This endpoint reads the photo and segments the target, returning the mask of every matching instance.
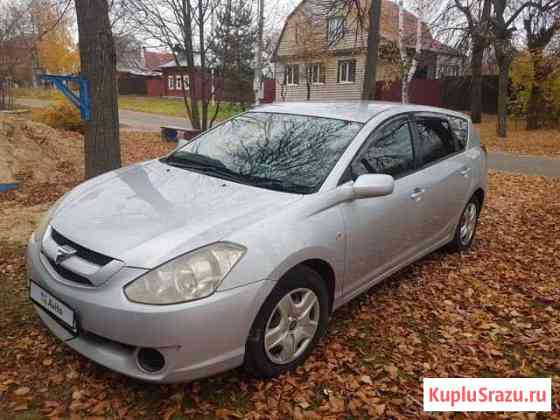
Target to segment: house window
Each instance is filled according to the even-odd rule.
[[[176,89],[178,90],[182,90],[182,77],[181,75],[177,75],[176,78]]]
[[[288,85],[298,85],[299,83],[299,65],[297,64],[293,64],[291,65],[286,65],[285,70],[285,84]]]
[[[175,80],[174,76],[168,76],[168,89],[170,90],[174,90],[175,88]]]
[[[342,60],[338,62],[337,81],[339,83],[351,83],[355,82],[356,64],[356,60]]]
[[[183,82],[183,84],[185,88],[185,90],[189,90],[190,88],[190,82],[189,75],[184,75],[182,76]]]
[[[441,65],[440,68],[440,77],[454,77],[459,75],[459,67],[456,65]]]
[[[327,41],[329,45],[332,45],[339,41],[344,35],[344,17],[340,16],[336,16],[327,18]]]
[[[322,63],[313,63],[306,66],[307,72],[307,81],[313,84],[321,84],[325,83],[326,76],[324,64]]]

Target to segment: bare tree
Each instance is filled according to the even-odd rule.
[[[539,128],[540,122],[544,111],[544,90],[542,84],[555,69],[553,61],[547,58],[545,52],[554,37],[560,30],[560,1],[556,1],[534,0],[525,11],[523,19],[523,25],[525,30],[528,50],[532,64],[533,77],[528,104],[527,129],[532,130]]]
[[[374,0],[370,2],[368,15],[369,19],[367,45],[367,54],[366,58],[364,82],[362,90],[362,99],[367,100],[371,100],[375,98],[375,94],[377,77],[377,65],[379,54],[381,16],[382,4],[382,0]]]
[[[461,28],[459,42],[464,42],[469,45],[471,58],[471,77],[472,81],[471,106],[471,118],[474,123],[480,123],[482,119],[482,69],[485,52],[491,43],[490,32],[490,18],[492,7],[492,0],[453,0],[453,7],[460,11],[465,21],[465,26],[457,25],[453,27],[457,28]]]
[[[210,88],[212,82],[209,67],[209,47],[206,37],[212,10],[216,9],[216,0],[129,0],[127,5],[139,29],[149,38],[157,41],[174,53],[175,63],[178,71],[184,71],[190,80],[190,87],[187,92],[186,83],[182,83],[183,98],[187,116],[193,128],[197,129],[206,130],[215,119],[220,107],[216,106],[213,116],[209,116]],[[214,95],[214,100],[218,103],[218,97]],[[200,79],[200,85],[195,82]]]
[[[416,72],[419,61],[422,53],[422,49],[424,32],[424,27],[427,14],[427,4],[425,0],[415,0],[415,7],[417,15],[416,22],[416,33],[414,39],[414,50],[411,54],[409,46],[411,38],[405,31],[405,12],[403,0],[399,0],[398,33],[398,46],[400,58],[401,80],[401,98],[403,103],[409,103],[409,86]]]
[[[15,45],[16,55],[13,65],[19,64],[23,55],[21,50],[25,50],[25,55],[29,54],[31,65],[31,79],[34,87],[39,86],[39,76],[41,68],[39,56],[39,44],[47,34],[57,27],[63,20],[68,18],[68,14],[72,1],[68,0],[23,0],[17,3],[11,3],[7,6],[2,4],[0,10],[2,16],[0,24],[0,48],[4,51],[3,56],[10,49],[10,45]]]
[[[511,0],[492,0],[493,6],[493,12],[491,15],[491,30],[495,55],[499,71],[498,102],[498,114],[497,135],[502,138],[507,137],[507,113],[508,97],[509,75],[512,62],[515,54],[514,39],[514,35],[517,29],[516,24],[524,11],[533,4],[533,1]],[[546,4],[555,3],[555,0],[547,0]]]
[[[294,17],[295,23],[295,33],[296,43],[294,51],[297,56],[301,58],[303,66],[304,77],[307,93],[306,99],[310,101],[312,94],[312,87],[313,83],[324,83],[325,79],[325,69],[324,64],[320,63],[320,59],[324,56],[324,36],[320,24],[323,18],[314,7],[307,7],[304,4],[297,16]]]
[[[116,66],[116,53],[108,13],[108,4],[106,0],[75,0],[75,4],[78,24],[81,67],[82,77],[88,80],[90,84],[91,106],[92,119],[86,123],[85,144],[85,173],[87,179],[121,166],[118,105],[117,99]]]

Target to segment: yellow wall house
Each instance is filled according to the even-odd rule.
[[[288,17],[283,28],[272,59],[275,68],[276,94],[276,101],[333,100],[356,100],[360,99],[364,75],[367,39],[367,28],[361,30],[359,13],[355,10],[348,12],[340,9],[340,3],[335,0],[303,0]],[[423,24],[422,53],[415,78],[432,79],[448,76],[458,76],[462,74],[462,58],[459,53],[435,40],[429,28]],[[378,65],[377,80],[397,80],[399,76],[397,41],[398,41],[398,5],[388,0],[382,0],[380,61]],[[405,10],[403,42],[412,52],[416,42],[417,17]],[[362,17],[362,21],[367,23],[367,7],[364,2],[361,8],[366,15]]]

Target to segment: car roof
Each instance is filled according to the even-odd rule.
[[[450,110],[427,106],[403,104],[394,102],[368,101],[320,102],[310,101],[308,102],[276,102],[271,104],[256,106],[250,110],[255,112],[279,113],[311,116],[329,118],[365,123],[377,115],[386,111],[401,108],[403,112],[436,112],[465,117],[467,116]]]

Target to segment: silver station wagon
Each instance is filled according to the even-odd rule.
[[[49,211],[28,243],[27,257],[30,297],[42,321],[58,338],[89,359],[131,377],[154,382],[180,382],[208,376],[242,365],[258,377],[272,377],[302,364],[325,331],[334,310],[398,270],[445,245],[460,252],[469,248],[473,240],[487,185],[486,155],[467,115],[434,108],[374,102],[343,103],[287,103],[262,106],[228,120],[162,158],[122,168],[87,181],[64,196]]]

